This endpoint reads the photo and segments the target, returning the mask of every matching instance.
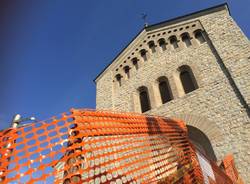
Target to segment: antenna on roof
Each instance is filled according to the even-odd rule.
[[[142,13],[141,16],[142,20],[143,18],[144,23],[144,27],[147,27],[148,25],[147,20],[147,16],[149,16],[145,13]]]

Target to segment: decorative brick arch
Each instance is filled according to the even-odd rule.
[[[204,117],[190,114],[177,114],[173,116],[172,117],[183,120],[186,124],[187,125],[192,126],[202,131],[208,138],[211,142],[213,145],[213,143],[217,143],[223,141],[223,136],[221,131],[215,122],[211,121]]]
[[[214,161],[217,161],[217,155],[215,151],[216,144],[224,140],[221,132],[220,130],[215,123],[206,119],[206,118],[194,115],[186,114],[179,114],[174,117],[182,120],[186,123],[188,132],[188,136],[190,140],[195,146],[198,149],[208,156],[208,158]]]

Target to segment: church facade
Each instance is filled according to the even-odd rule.
[[[97,109],[142,113],[146,114],[177,118],[185,121],[188,127],[188,131],[191,141],[211,159],[218,162],[228,153],[233,153],[237,168],[244,179],[250,178],[250,122],[249,118],[250,88],[250,42],[232,18],[227,3],[217,6],[156,24],[145,27],[109,65],[95,78],[96,88],[96,103]]]

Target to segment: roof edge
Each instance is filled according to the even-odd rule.
[[[224,9],[228,10],[229,14],[230,15],[231,15],[228,3],[226,3],[226,2],[221,4],[197,11],[192,13],[186,14],[182,16],[176,17],[175,18],[164,21],[144,27],[137,33],[129,43],[125,45],[125,46],[116,56],[101,72],[97,75],[93,81],[94,81],[95,84],[97,80],[108,67],[118,58],[133,41],[145,30],[146,31],[151,31],[151,30],[161,26],[165,26],[180,22],[190,18],[190,17],[195,16],[201,16],[206,14],[211,13],[218,11],[224,10]]]
[[[141,33],[145,30],[145,27],[141,29],[133,38],[130,42],[123,47],[123,49],[121,49],[121,50],[109,64],[97,75],[93,81],[96,83],[97,78],[112,64],[125,50]]]
[[[152,31],[150,30],[155,29],[159,26],[165,26],[177,23],[189,19],[194,16],[197,17],[205,15],[211,13],[223,10],[225,9],[228,10],[230,16],[231,14],[229,8],[228,3],[224,3],[208,8],[204,9],[191,13],[171,19],[154,24],[150,25],[147,28],[146,26],[146,31]]]

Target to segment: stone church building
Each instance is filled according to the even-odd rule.
[[[249,118],[250,88],[250,42],[232,18],[227,3],[179,17],[153,25],[146,26],[95,79],[96,87],[96,101],[97,109],[102,109],[150,114],[181,119],[186,122],[190,139],[199,149],[205,152],[210,159],[218,161],[228,153],[233,153],[237,168],[244,179],[250,178],[250,122]]]

